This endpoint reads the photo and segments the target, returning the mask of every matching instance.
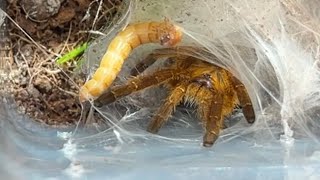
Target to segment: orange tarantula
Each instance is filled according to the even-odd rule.
[[[172,52],[172,48],[167,48],[163,49],[158,49],[147,58],[137,65],[136,69],[131,72],[134,75],[138,74],[137,71],[143,71],[157,59],[163,57],[170,57],[173,61],[168,67],[158,70],[148,75],[139,75],[129,80],[123,85],[113,87],[93,102],[96,106],[100,106],[111,103],[122,97],[129,95],[132,93],[157,85],[165,85],[169,90],[169,94],[154,116],[148,127],[148,131],[152,133],[157,133],[162,126],[169,118],[178,104],[183,101],[189,101],[194,102],[197,106],[197,112],[202,122],[204,130],[203,142],[203,146],[208,147],[212,146],[217,139],[222,128],[223,128],[224,118],[232,112],[237,104],[242,106],[243,112],[247,122],[251,124],[255,121],[255,114],[250,99],[244,86],[240,81],[229,72],[222,68],[191,56],[184,56],[179,54],[178,50]],[[171,50],[171,53],[165,53]]]

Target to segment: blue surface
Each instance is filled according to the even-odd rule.
[[[296,140],[292,147],[287,149],[278,141],[261,142],[257,144],[255,140],[249,136],[241,136],[228,141],[220,141],[212,148],[204,148],[200,146],[201,134],[194,141],[178,142],[163,141],[152,136],[148,138],[134,137],[122,144],[107,138],[112,136],[106,132],[96,136],[87,137],[84,132],[80,133],[71,140],[60,138],[57,134],[59,130],[44,128],[18,116],[12,110],[2,107],[0,137],[1,147],[0,154],[2,178],[11,179],[45,179],[49,178],[58,179],[163,179],[272,179],[320,179],[320,145],[308,140]]]

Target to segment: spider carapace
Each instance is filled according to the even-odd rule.
[[[177,53],[168,55],[174,63],[167,67],[157,70],[147,75],[139,75],[130,79],[123,85],[115,86],[95,100],[95,105],[100,106],[111,103],[122,97],[129,95],[132,93],[154,86],[164,85],[169,91],[167,98],[163,102],[151,121],[148,127],[148,131],[152,133],[157,133],[162,126],[167,121],[177,105],[183,101],[187,101],[196,105],[199,118],[202,122],[204,131],[203,142],[203,146],[208,147],[212,146],[217,139],[224,124],[224,118],[233,112],[234,108],[238,105],[242,107],[244,115],[248,123],[252,124],[255,120],[255,115],[251,101],[243,84],[228,71],[220,67],[190,56],[182,56]],[[143,70],[153,63],[157,58],[166,56],[165,49],[158,49],[139,64],[136,69]],[[138,74],[134,71],[131,71],[133,75]]]

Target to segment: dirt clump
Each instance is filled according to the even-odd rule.
[[[85,77],[81,72],[78,63],[72,61],[62,66],[58,67],[56,61],[58,57],[70,51],[85,42],[91,41],[94,37],[87,32],[90,30],[100,30],[111,23],[113,18],[121,4],[121,0],[106,0],[102,1],[82,0],[26,0],[22,1],[14,0],[8,0],[7,13],[20,27],[17,27],[13,22],[9,23],[9,29],[13,55],[14,63],[10,64],[10,73],[8,77],[10,85],[7,84],[8,91],[12,94],[17,104],[19,112],[27,115],[39,122],[53,126],[62,126],[75,124],[79,120],[81,113],[81,105],[78,100],[78,88],[84,83]]]

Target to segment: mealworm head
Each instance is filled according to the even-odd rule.
[[[163,29],[159,36],[160,44],[164,46],[170,47],[174,46],[181,41],[182,37],[182,33],[181,28],[172,24],[168,24],[167,28]],[[166,21],[165,23],[167,23]]]

